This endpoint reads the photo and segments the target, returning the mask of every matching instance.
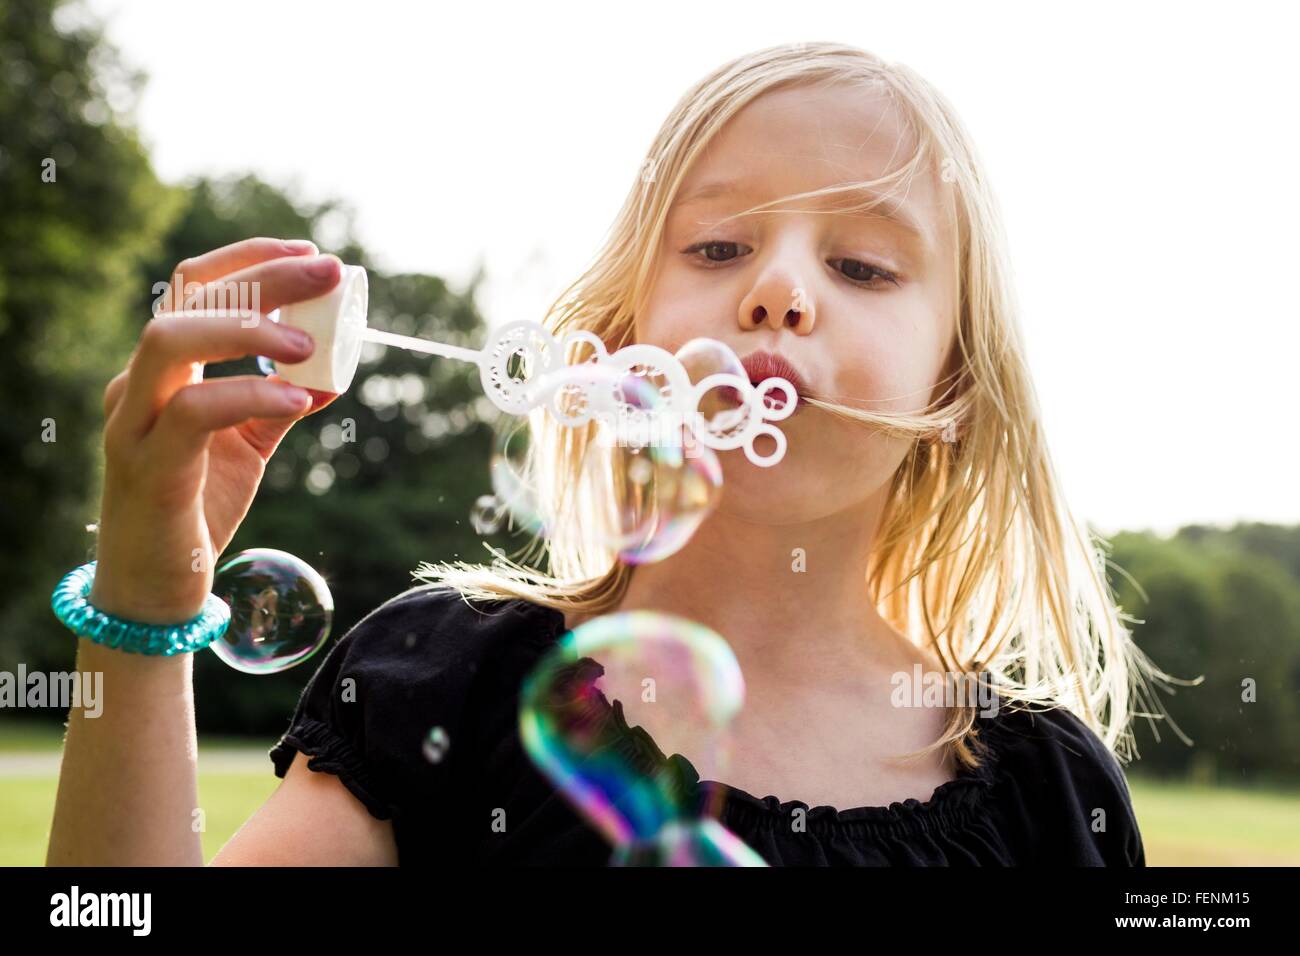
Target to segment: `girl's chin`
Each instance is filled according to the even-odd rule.
[[[793,437],[787,430],[784,454],[774,464],[762,465],[754,463],[742,448],[715,451],[723,469],[726,480],[742,480],[751,474],[756,482],[764,484],[779,484],[792,480],[794,472],[801,470],[796,463],[799,457]],[[775,440],[765,435],[760,435],[754,440],[753,453],[760,460],[769,458],[777,452],[778,446]]]
[[[774,512],[787,512],[800,509],[800,501],[814,490],[810,487],[801,489],[800,485],[806,480],[804,469],[797,467],[788,455],[775,465],[768,467],[756,465],[739,449],[717,452],[722,472],[722,494],[733,510],[758,511],[774,516]],[[771,449],[763,447],[764,442],[760,441],[756,451],[760,455],[770,453]]]

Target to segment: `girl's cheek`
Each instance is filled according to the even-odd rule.
[[[676,309],[660,307],[655,309],[643,320],[637,322],[637,342],[656,345],[673,353],[691,339],[703,336],[716,337],[720,334],[717,318],[698,314],[698,305],[693,306],[689,303],[683,303],[683,307]]]
[[[907,394],[918,386],[908,384],[912,377],[910,359],[896,349],[876,348],[864,353],[870,357],[843,369],[836,377],[837,395],[858,403],[868,402],[874,404],[857,406],[867,409],[901,410],[908,406]]]

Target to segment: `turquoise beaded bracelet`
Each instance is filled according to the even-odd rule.
[[[52,597],[52,608],[59,620],[77,635],[108,647],[146,655],[171,656],[201,649],[223,634],[230,623],[230,606],[216,594],[209,594],[200,613],[187,622],[167,625],[148,624],[116,617],[90,605],[87,598],[93,584],[96,562],[92,561],[67,573],[54,590]]]

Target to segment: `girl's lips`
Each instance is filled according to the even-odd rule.
[[[797,414],[807,403],[803,396],[807,389],[804,377],[787,359],[774,353],[763,351],[755,351],[741,360],[750,378],[751,384],[756,386],[767,378],[778,377],[786,379],[795,391],[796,407],[790,414]],[[784,407],[784,393],[777,389],[771,389],[766,394],[766,401],[771,408],[779,409]]]
[[[718,390],[722,402],[731,407],[737,407],[742,404],[743,399],[738,389],[726,385]],[[779,409],[784,406],[784,394],[775,388],[767,393],[767,400],[772,408]],[[796,413],[807,404],[806,399],[800,395],[796,395],[796,408],[792,415]],[[758,382],[754,381],[750,384],[757,387]]]
[[[738,408],[743,402],[743,398],[738,389],[730,386],[723,386],[716,391],[722,404],[729,408]],[[784,401],[784,395],[780,390],[772,389],[767,394],[767,400],[772,408],[779,409],[783,407]],[[797,414],[807,403],[803,396],[797,395],[795,409],[790,415]],[[756,387],[758,382],[754,381],[750,384]]]

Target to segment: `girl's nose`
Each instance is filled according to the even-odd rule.
[[[738,317],[740,328],[747,330],[755,329],[766,323],[774,329],[788,328],[799,334],[810,334],[815,323],[815,307],[809,295],[802,287],[785,282],[765,282],[756,287],[741,304]]]

